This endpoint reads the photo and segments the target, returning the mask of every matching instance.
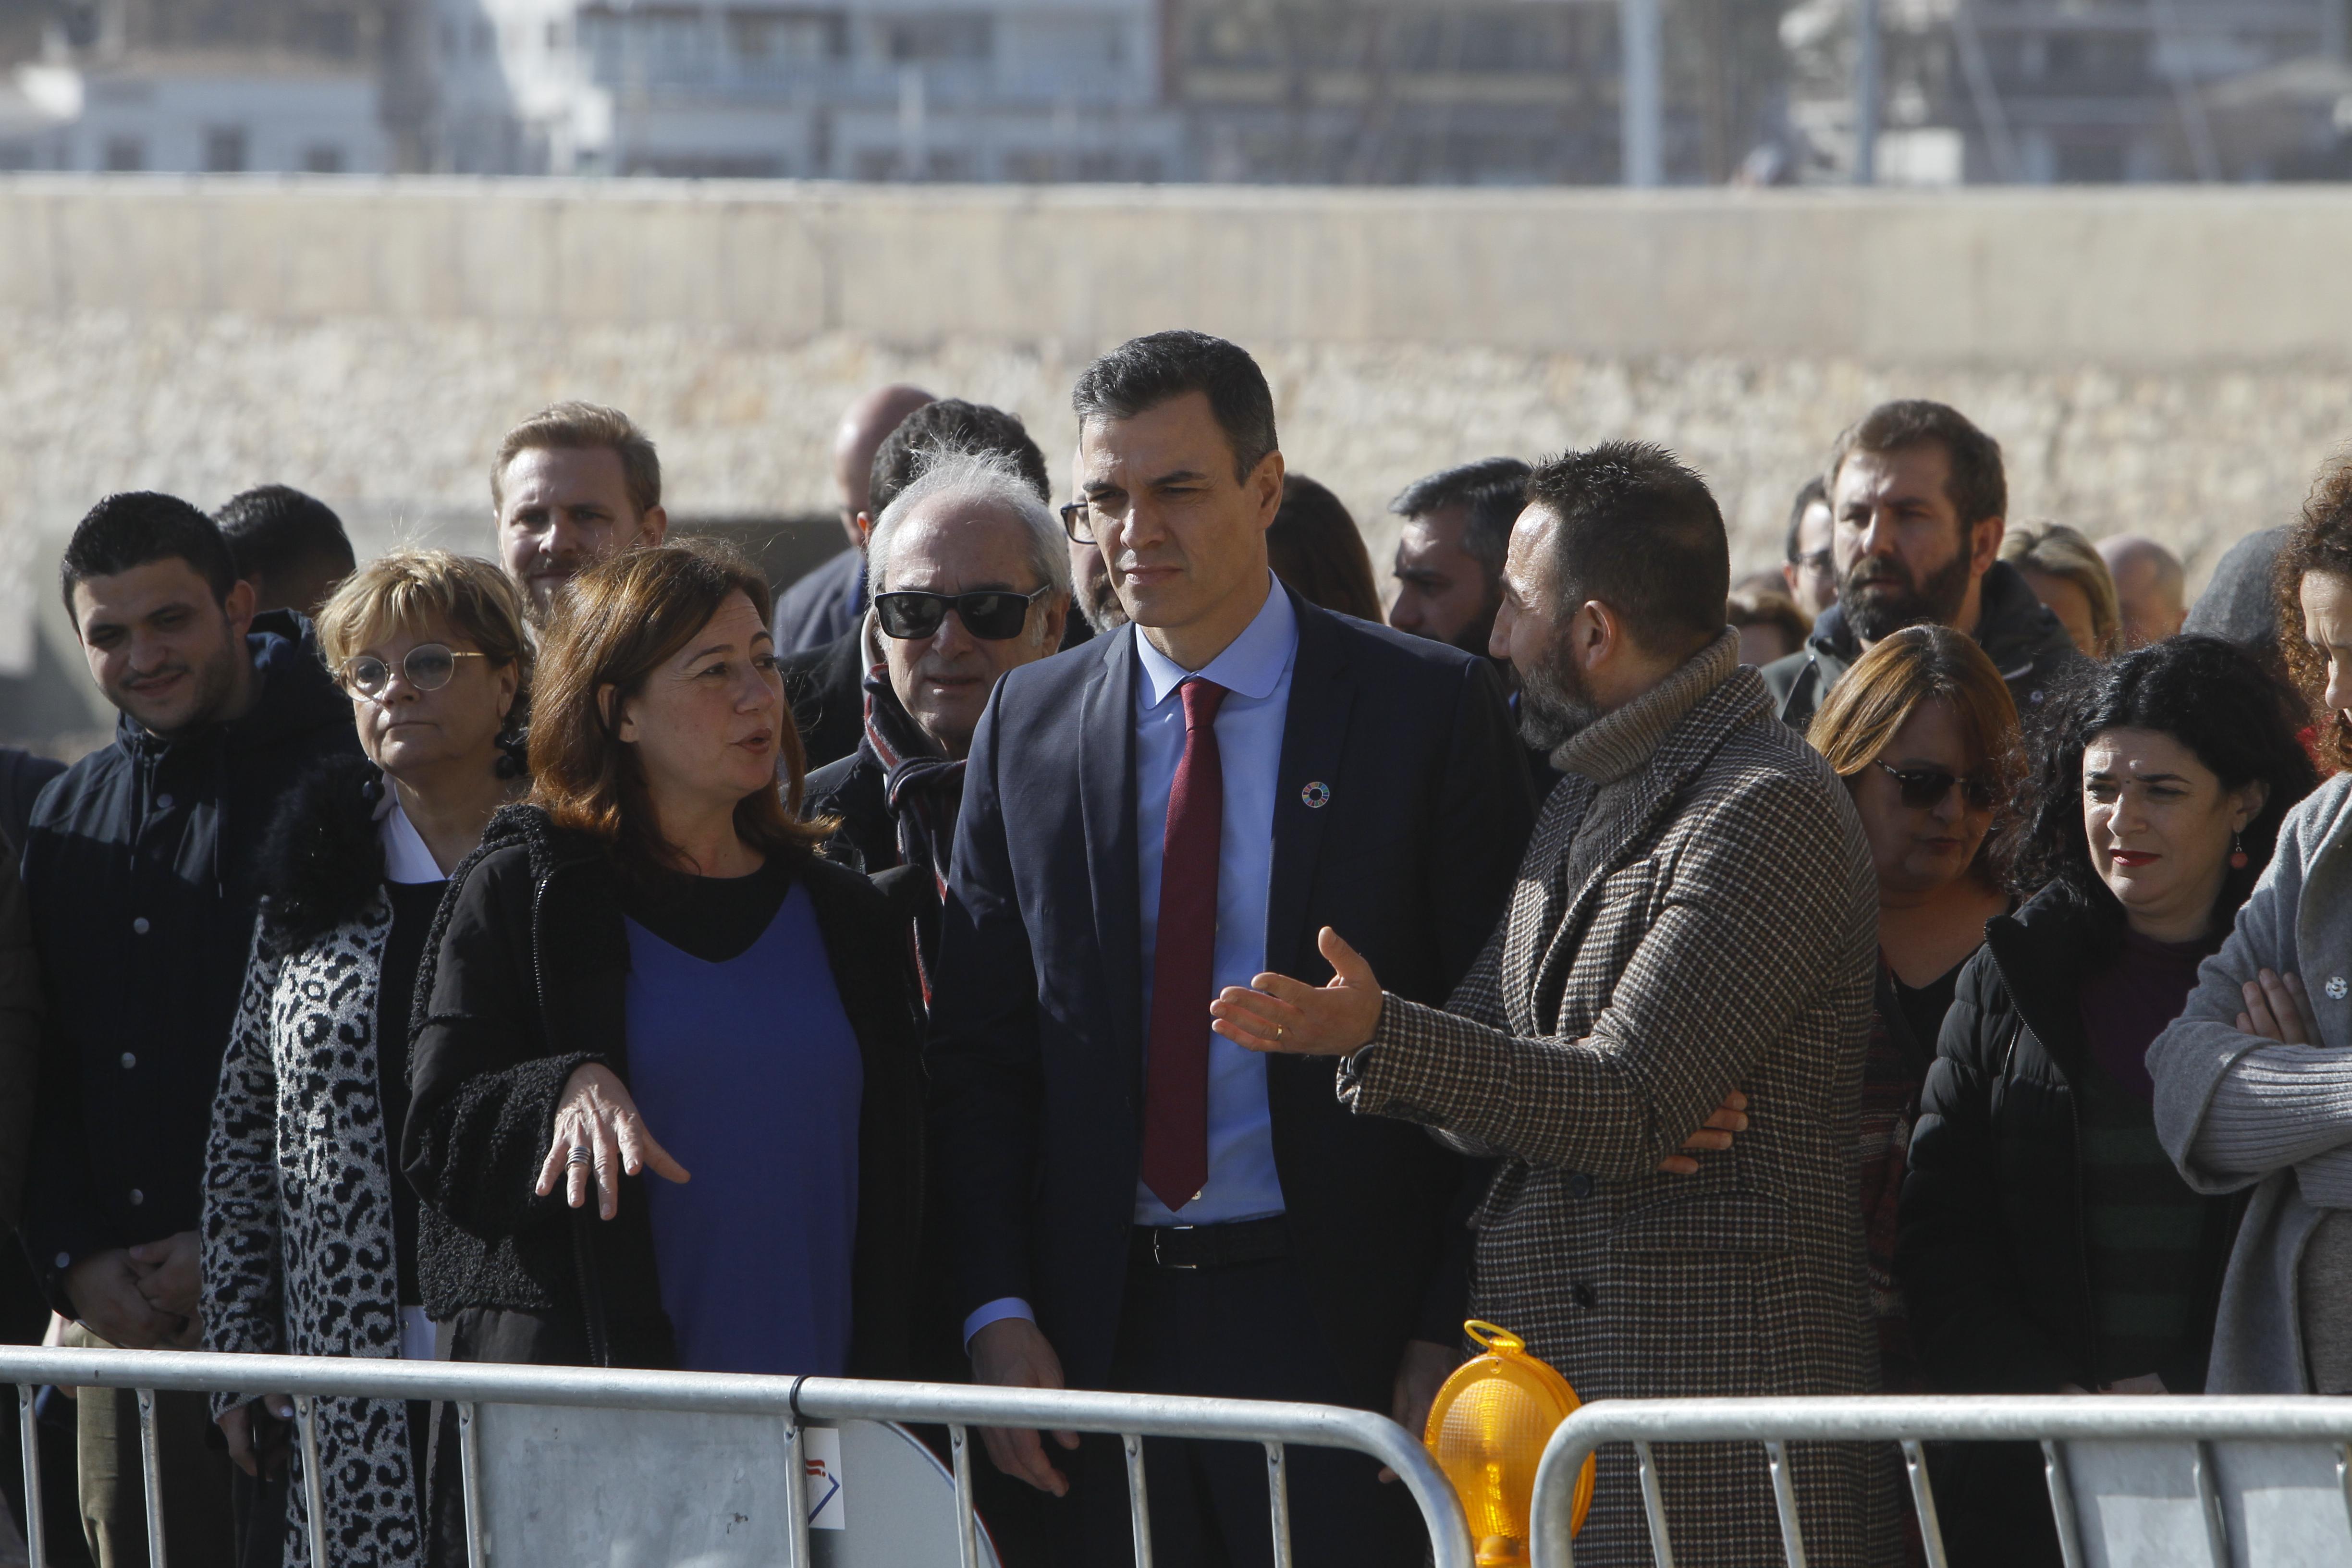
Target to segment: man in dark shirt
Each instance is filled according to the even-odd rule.
[[[1045,457],[1016,415],[991,406],[952,398],[929,401],[906,416],[874,453],[866,489],[866,508],[854,519],[859,539],[864,540],[890,505],[940,456],[949,453],[1000,454],[1043,502],[1050,502],[1051,489]],[[864,731],[864,679],[872,664],[866,644],[866,555],[858,552],[858,610],[829,641],[788,653],[785,629],[797,584],[778,599],[772,622],[788,701],[802,735],[806,766],[813,772],[856,752]]]
[[[239,577],[254,585],[257,613],[275,609],[289,609],[312,618],[336,586],[355,569],[355,555],[340,517],[322,501],[286,485],[271,484],[250,489],[233,497],[213,514],[235,557]]]
[[[200,1326],[199,1220],[211,1103],[245,969],[256,910],[255,852],[282,797],[310,764],[358,745],[349,707],[321,664],[308,623],[285,611],[258,617],[218,528],[193,505],[168,496],[136,492],[105,499],[76,528],[60,572],[65,597],[94,679],[121,713],[115,742],[68,769],[40,795],[23,855],[45,1006],[34,1157],[23,1236],[55,1304],[98,1341],[131,1348],[192,1344]],[[200,1446],[208,1419],[204,1396],[165,1394],[160,1405],[171,1555],[184,1562],[220,1562],[226,1552],[226,1464]],[[117,1420],[121,1402],[92,1395],[80,1401],[84,1526],[100,1568],[142,1548],[136,1422]]]
[[[908,415],[935,400],[932,394],[908,384],[891,384],[865,393],[845,410],[835,434],[833,458],[838,515],[848,546],[787,587],[778,599],[771,629],[780,656],[824,648],[854,626],[867,605],[863,541],[868,527],[887,503],[887,498],[870,494],[869,482],[881,447]]]

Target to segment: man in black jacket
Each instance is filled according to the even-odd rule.
[[[827,853],[854,861],[880,886],[915,931],[918,963],[927,989],[937,960],[939,911],[961,795],[963,765],[983,708],[1003,674],[1057,652],[1069,610],[1068,559],[1061,526],[1012,463],[994,454],[952,453],[938,459],[885,510],[870,535],[867,560],[875,592],[874,664],[866,673],[864,732],[856,751],[809,775],[805,811],[843,821]]]
[[[1086,511],[1072,526],[1099,546],[1134,624],[999,680],[967,763],[932,1014],[933,1150],[957,1314],[980,1383],[1316,1400],[1396,1413],[1410,1423],[1457,1358],[1467,1237],[1456,1218],[1462,1163],[1415,1129],[1345,1115],[1328,1063],[1255,1058],[1213,1040],[1208,1009],[1215,986],[1294,964],[1319,980],[1315,932],[1328,922],[1387,953],[1395,992],[1441,1003],[1480,951],[1502,910],[1531,825],[1532,805],[1500,688],[1486,658],[1316,609],[1273,580],[1264,540],[1283,492],[1272,399],[1259,368],[1234,344],[1181,331],[1132,341],[1091,365],[1077,385]],[[1269,1539],[1263,1462],[1233,1445],[1147,1444],[1158,1562],[1263,1562]],[[1408,1500],[1347,1457],[1295,1451],[1289,1468],[1301,1563],[1411,1563],[1423,1550]],[[1124,1468],[1116,1439],[1046,1449],[1034,1431],[987,1436],[996,1466],[1055,1495],[1066,1561],[1123,1563],[1130,1542]]]
[[[930,401],[906,416],[874,454],[867,491],[869,510],[859,511],[853,521],[861,539],[935,458],[950,453],[992,453],[1006,458],[1042,502],[1050,502],[1051,484],[1044,455],[1017,416],[994,407],[953,398]],[[787,698],[802,736],[806,766],[813,772],[856,752],[864,731],[864,680],[870,665],[865,644],[865,564],[860,555],[859,611],[832,639],[785,655],[779,660]],[[773,630],[780,651],[787,647],[782,627],[793,589],[778,598]]]
[[[100,1341],[132,1348],[194,1343],[201,1305],[197,1233],[210,1107],[242,982],[256,913],[255,851],[279,802],[304,769],[327,754],[358,749],[350,707],[321,664],[308,623],[286,611],[257,617],[217,527],[195,508],[169,496],[133,492],[105,499],[77,527],[62,563],[62,588],[94,679],[121,713],[116,741],[68,770],[39,798],[23,856],[46,1005],[35,1150],[23,1236],[56,1305]],[[189,1562],[220,1561],[226,1551],[227,1466],[200,1445],[207,1419],[204,1396],[164,1394],[160,1408],[172,1556]],[[100,1567],[143,1549],[135,1420],[116,1421],[124,1402],[92,1394],[80,1401],[84,1524]]]
[[[1922,399],[1882,404],[1840,437],[1826,468],[1832,517],[1831,548],[1840,584],[1838,602],[1820,616],[1805,647],[1773,663],[1762,672],[1783,721],[1802,731],[1845,669],[1878,641],[1907,625],[1942,624],[1973,636],[2000,670],[2027,729],[2035,726],[2060,678],[2082,660],[2069,636],[2013,567],[1998,559],[2008,504],[2000,446],[1954,408]]]

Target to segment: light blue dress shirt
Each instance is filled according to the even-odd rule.
[[[1283,739],[1297,643],[1297,617],[1287,595],[1269,574],[1265,604],[1240,635],[1200,671],[1186,671],[1131,627],[1116,635],[1132,636],[1140,668],[1136,688],[1137,833],[1147,1050],[1167,809],[1185,737],[1180,683],[1195,674],[1228,689],[1214,722],[1224,787],[1212,990],[1247,985],[1266,965],[1266,921],[1274,849],[1272,833]],[[1202,998],[1198,1025],[1208,1040],[1208,1176],[1199,1197],[1173,1214],[1139,1180],[1133,1218],[1138,1226],[1219,1224],[1280,1214],[1286,1206],[1275,1162],[1264,1058],[1212,1032],[1206,995]],[[964,1322],[965,1342],[992,1321],[1033,1316],[1026,1301],[1008,1297],[981,1306]]]
[[[1214,723],[1223,772],[1223,798],[1212,995],[1228,986],[1246,987],[1266,965],[1266,917],[1273,857],[1272,827],[1283,737],[1297,641],[1297,620],[1287,595],[1270,581],[1265,605],[1240,636],[1199,672],[1187,671],[1132,631],[1141,672],[1137,684],[1137,820],[1147,1050],[1168,803],[1186,736],[1180,684],[1193,674],[1228,689]],[[1206,997],[1202,997],[1197,1023],[1208,1045],[1208,1176],[1199,1197],[1173,1214],[1139,1180],[1133,1220],[1139,1226],[1218,1224],[1282,1213],[1285,1206],[1274,1157],[1264,1058],[1212,1032]]]

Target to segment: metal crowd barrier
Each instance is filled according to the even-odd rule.
[[[1632,1443],[1656,1568],[1673,1568],[1674,1559],[1652,1445],[1669,1442],[1755,1441],[1764,1446],[1786,1563],[1804,1568],[1806,1555],[1787,1446],[1790,1442],[1899,1442],[1929,1568],[1948,1568],[1923,1444],[1933,1441],[2038,1441],[2065,1568],[2249,1568],[2253,1565],[2352,1563],[2352,1398],[2104,1395],[2030,1397],[1871,1397],[1602,1401],[1584,1405],[1554,1432],[1540,1463],[1535,1490],[1533,1568],[1572,1568],[1570,1515],[1577,1474],[1589,1456],[1609,1442]],[[1685,1530],[1704,1528],[1704,1520],[1676,1521]]]
[[[468,1568],[488,1568],[481,1528],[484,1472],[478,1407],[516,1405],[783,1418],[782,1474],[803,1476],[803,1423],[858,1421],[938,1424],[950,1430],[956,1544],[961,1568],[985,1568],[975,1524],[971,1427],[993,1426],[1118,1435],[1124,1444],[1137,1568],[1152,1564],[1141,1438],[1151,1436],[1258,1443],[1265,1452],[1274,1562],[1281,1568],[1293,1563],[1285,1450],[1293,1446],[1341,1448],[1370,1456],[1396,1472],[1419,1506],[1432,1542],[1434,1568],[1475,1568],[1464,1513],[1453,1489],[1423,1447],[1391,1420],[1363,1411],[1304,1404],[792,1377],[364,1359],[0,1347],[0,1381],[17,1384],[26,1496],[25,1529],[32,1568],[47,1568],[34,1396],[40,1386],[130,1389],[137,1392],[151,1568],[167,1568],[154,1409],[158,1390],[289,1394],[295,1407],[312,1568],[329,1568],[314,1405],[320,1396],[441,1402],[457,1405]],[[807,1510],[793,1497],[784,1568],[815,1568]]]

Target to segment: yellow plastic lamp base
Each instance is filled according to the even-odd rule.
[[[1482,1568],[1527,1563],[1533,1487],[1540,1458],[1553,1432],[1580,1404],[1572,1388],[1554,1368],[1529,1354],[1520,1338],[1490,1323],[1473,1321],[1465,1324],[1465,1334],[1486,1352],[1465,1363],[1450,1376],[1433,1399],[1423,1440],[1460,1497]],[[1571,1514],[1571,1535],[1580,1531],[1590,1510],[1595,1484],[1595,1459],[1589,1456],[1577,1479]]]

